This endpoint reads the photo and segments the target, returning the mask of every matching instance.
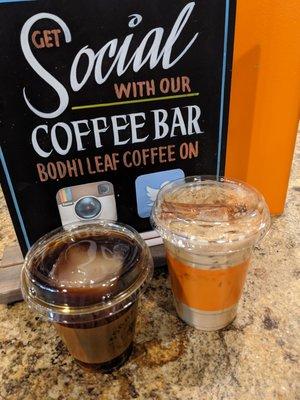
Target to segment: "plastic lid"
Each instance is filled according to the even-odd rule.
[[[132,228],[123,224],[107,221],[95,221],[69,225],[53,231],[41,238],[30,250],[26,256],[22,272],[22,290],[24,297],[32,307],[52,321],[63,323],[80,323],[110,316],[132,304],[143,291],[151,279],[153,271],[153,261],[148,247],[138,233]]]
[[[152,225],[166,241],[183,248],[204,250],[208,252],[224,252],[236,249],[241,246],[251,246],[261,239],[269,229],[270,223],[270,213],[263,197],[257,190],[247,184],[238,181],[228,180],[222,177],[204,176],[194,176],[176,180],[164,186],[158,194],[151,216]]]

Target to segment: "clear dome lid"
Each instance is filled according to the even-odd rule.
[[[148,247],[138,233],[133,228],[116,222],[104,221],[93,222],[74,224],[53,231],[41,238],[30,250],[26,256],[22,272],[22,290],[24,297],[31,306],[51,320],[66,323],[78,322],[78,316],[81,322],[114,314],[132,304],[143,291],[151,279],[153,271],[153,261]]]
[[[251,246],[258,242],[268,230],[270,225],[270,214],[263,196],[255,189],[249,185],[241,182],[220,177],[206,176],[194,176],[175,180],[165,185],[159,192],[152,212],[151,219],[153,227],[159,232],[163,239],[179,247],[210,252],[218,251],[223,252],[229,251],[241,246]]]

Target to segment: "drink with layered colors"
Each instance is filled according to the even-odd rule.
[[[262,195],[253,188],[241,182],[234,181],[223,178],[198,176],[180,179],[167,184],[160,190],[151,215],[153,225],[163,237],[166,250],[167,260],[175,306],[179,317],[189,324],[201,330],[216,330],[224,327],[234,320],[245,281],[253,247],[258,243],[268,230],[270,223],[270,214]]]

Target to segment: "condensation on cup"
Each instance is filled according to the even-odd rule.
[[[235,319],[239,302],[245,281],[253,247],[264,237],[270,226],[270,214],[263,196],[254,188],[244,183],[219,177],[194,176],[180,179],[165,185],[160,191],[152,211],[151,219],[153,227],[159,232],[164,241],[175,307],[180,318],[197,329],[208,331],[224,328]]]

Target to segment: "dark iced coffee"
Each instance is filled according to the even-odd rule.
[[[31,249],[26,258],[22,276],[22,286],[25,299],[36,309],[53,321],[57,330],[73,357],[81,364],[91,368],[110,371],[122,365],[131,353],[135,327],[138,297],[145,287],[152,275],[152,261],[149,250],[141,238],[132,228],[112,222],[98,222],[73,226],[65,230],[61,229],[45,237]]]

